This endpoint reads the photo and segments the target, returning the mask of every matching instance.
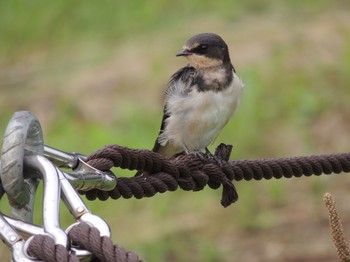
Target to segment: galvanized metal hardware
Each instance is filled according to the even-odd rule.
[[[16,112],[12,118],[6,130],[2,148],[2,153],[0,161],[0,200],[5,193],[12,208],[12,216],[6,216],[0,212],[0,237],[12,252],[12,261],[38,261],[27,254],[26,250],[32,238],[25,240],[24,236],[33,236],[37,234],[46,234],[54,239],[55,244],[63,245],[81,260],[85,261],[91,257],[91,253],[70,245],[67,235],[70,229],[78,223],[86,222],[95,227],[100,231],[101,236],[110,236],[111,234],[108,224],[102,219],[89,211],[75,189],[86,190],[97,188],[103,190],[112,190],[116,184],[116,178],[112,172],[102,172],[92,167],[85,162],[86,157],[78,153],[69,153],[44,145],[40,124],[33,114],[29,112]],[[42,226],[37,226],[33,224],[34,203],[37,186],[40,181],[43,181]],[[61,198],[77,222],[69,227],[64,232],[59,223],[60,200]],[[73,170],[70,172],[61,168]]]
[[[85,162],[86,157],[79,153],[70,153],[59,150],[49,146],[45,145],[44,148],[44,156],[54,163],[58,167],[65,168],[69,168],[74,170],[70,173],[62,171],[65,176],[76,189],[85,191],[90,190],[95,188],[106,191],[112,190],[116,185],[117,181],[115,175],[110,171],[104,172],[96,169]]]
[[[12,256],[11,259],[12,261],[29,262],[38,261],[34,259],[30,259],[26,254],[24,250],[24,247],[25,241],[19,233],[12,227],[1,213],[0,214],[0,236],[4,243],[10,248],[12,252]]]

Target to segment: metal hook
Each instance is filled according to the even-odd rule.
[[[29,262],[31,262],[36,261],[27,257],[24,250],[24,246],[25,242],[21,235],[19,235],[17,231],[7,222],[4,216],[0,213],[0,235],[5,244],[11,249],[12,253],[12,261]]]
[[[107,191],[111,190],[115,187],[117,182],[114,174],[110,171],[101,171],[91,166],[85,162],[86,157],[84,155],[77,153],[70,153],[59,150],[46,145],[44,147],[44,156],[54,163],[58,167],[69,168],[73,170],[72,174],[64,172],[65,176],[76,189],[85,191],[93,189],[97,189]]]
[[[35,235],[40,234],[45,234],[45,233],[44,229],[40,227],[33,224],[24,222],[24,221],[12,218],[5,215],[3,215],[3,216],[7,222],[9,224],[18,231],[23,234],[27,236]]]
[[[84,155],[77,153],[70,153],[45,145],[44,146],[44,156],[53,162],[55,165],[59,167],[63,167],[73,169],[77,167],[78,165],[79,159],[84,159],[85,157]]]
[[[60,244],[66,247],[68,246],[68,238],[64,231],[60,228],[59,219],[59,213],[60,189],[60,182],[56,167],[46,158],[38,155],[33,155],[31,156],[25,156],[24,161],[24,165],[25,171],[29,171],[33,173],[37,173],[43,180],[43,221],[44,231],[50,235],[54,238],[56,244]]]
[[[28,236],[32,236],[40,234],[42,235],[45,234],[45,233],[44,229],[38,226],[19,220],[8,217],[4,215],[3,217],[4,217],[8,224],[12,226],[14,228],[21,233],[26,235]],[[91,258],[92,253],[86,250],[83,250],[76,247],[71,247],[71,253],[77,257],[81,260],[85,260]],[[31,238],[29,238],[24,245],[24,254],[27,254],[27,249],[31,240]]]
[[[99,230],[101,236],[105,236],[110,237],[111,235],[110,229],[108,224],[101,218],[97,216],[92,214],[87,208],[83,201],[82,201],[80,197],[61,171],[57,169],[61,183],[62,194],[62,198],[68,208],[77,221],[82,222],[86,222],[95,227]],[[74,224],[69,227],[67,233]]]

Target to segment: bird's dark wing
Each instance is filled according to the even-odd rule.
[[[169,116],[170,115],[165,112],[165,107],[164,109],[164,113],[162,119],[160,130],[156,140],[155,141],[154,147],[153,147],[152,151],[155,152],[159,152],[159,150],[161,146],[159,142],[158,141],[158,136],[163,133],[164,128],[165,130],[166,121],[165,121]]]
[[[172,75],[170,79],[168,84],[168,88],[173,85],[176,81],[180,80],[191,85],[194,78],[195,72],[195,68],[191,66],[188,65],[180,69]]]
[[[194,81],[195,70],[192,66],[187,66],[180,69],[172,75],[169,81],[166,92],[166,95],[174,88],[176,87],[176,83],[179,81],[183,81],[188,87],[192,86]],[[165,129],[166,127],[166,120],[169,116],[169,114],[166,109],[166,103],[165,103],[163,112],[163,116],[161,124],[160,131],[156,140],[153,148],[152,151],[160,153],[166,153],[163,151],[172,151],[170,150],[165,150],[165,146],[161,146],[158,140],[159,135],[161,135]]]
[[[189,89],[195,84],[196,74],[195,75],[196,69],[191,66],[187,66],[180,69],[172,75],[168,83],[166,94],[170,93],[174,88],[176,88],[178,80],[186,84],[184,86]]]

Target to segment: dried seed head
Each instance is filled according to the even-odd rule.
[[[329,193],[325,193],[323,199],[326,207],[327,207],[329,215],[329,222],[331,234],[333,238],[334,244],[335,244],[340,261],[350,261],[350,249],[349,244],[346,239],[343,231],[342,222],[339,215],[335,202],[331,194]]]

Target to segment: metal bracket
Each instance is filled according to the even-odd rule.
[[[28,255],[26,251],[28,246],[34,235],[39,234],[46,234],[54,239],[55,244],[63,245],[81,260],[87,260],[92,254],[86,250],[82,250],[77,247],[71,247],[68,239],[67,234],[74,224],[67,228],[66,232],[60,228],[59,217],[59,204],[62,199],[78,223],[85,222],[96,228],[100,231],[100,235],[110,237],[111,233],[109,226],[103,219],[93,214],[89,211],[77,192],[76,189],[85,191],[96,188],[102,190],[112,190],[116,185],[117,179],[111,171],[104,172],[96,169],[86,163],[86,157],[78,153],[69,153],[44,145],[40,124],[32,113],[23,111],[15,113],[11,119],[6,131],[2,149],[2,156],[0,160],[0,200],[5,192],[12,207],[12,217],[7,217],[0,212],[0,238],[12,249],[12,261],[38,261]],[[40,180],[43,180],[43,206],[42,210],[43,222],[43,227],[33,225],[32,221],[35,196],[37,186]],[[70,168],[73,172],[64,172],[58,168]],[[16,230],[29,237],[26,241]]]
[[[111,171],[101,171],[91,166],[85,162],[86,156],[78,153],[70,153],[59,150],[49,146],[45,145],[44,148],[44,156],[54,163],[58,167],[65,168],[69,168],[74,171],[70,173],[64,172],[64,175],[77,190],[88,191],[86,190],[97,189],[107,191],[111,190],[116,187],[117,179]]]
[[[30,256],[27,251],[29,244],[33,237],[33,236],[29,237],[26,241],[15,229],[15,228],[21,232],[30,235],[34,235],[39,234],[43,235],[46,234],[43,229],[34,225],[27,223],[23,222],[23,221],[10,218],[0,213],[0,235],[4,242],[12,251],[12,257],[11,261],[18,262],[40,262],[42,261]]]
[[[66,205],[70,211],[74,218],[80,222],[86,222],[95,227],[100,231],[100,235],[110,237],[111,233],[110,234],[110,229],[107,223],[101,218],[97,216],[92,214],[88,209],[75,190],[65,176],[61,171],[57,169],[60,180],[62,192],[62,198]]]

